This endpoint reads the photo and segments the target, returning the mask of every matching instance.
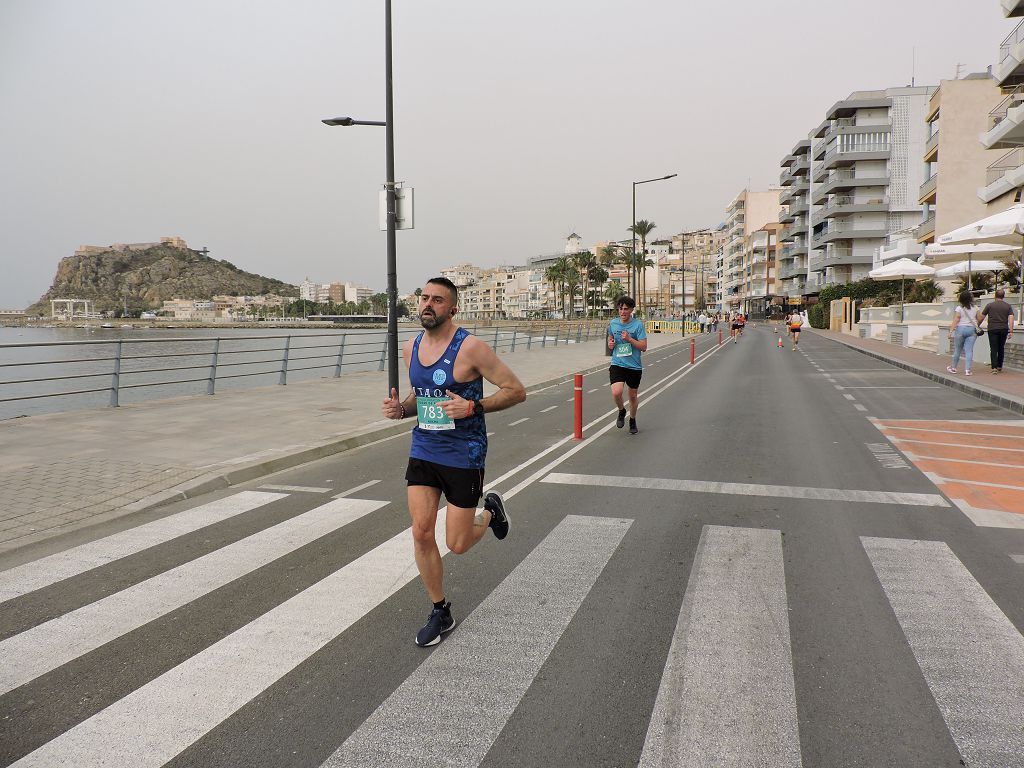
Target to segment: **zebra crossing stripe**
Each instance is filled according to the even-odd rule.
[[[863,537],[861,541],[965,765],[975,768],[999,768],[1021,764],[1024,742],[1024,637],[944,542]]]
[[[801,759],[781,536],[777,530],[706,526],[702,531],[640,759],[639,768],[665,768],[708,764],[711,755],[713,764],[727,766],[764,765],[776,768],[800,768]]]
[[[29,629],[0,643],[0,657],[5,658],[0,673],[0,695],[58,667],[182,606],[344,526],[383,506],[389,502],[351,499],[343,499],[330,502],[95,602]]]
[[[462,767],[479,766],[631,525],[631,520],[569,515],[565,518],[409,677],[324,764],[325,768],[377,765],[399,768],[435,765]],[[515,644],[515,654],[503,660],[487,649],[494,648],[496,638],[507,638]]]
[[[122,558],[284,498],[287,494],[252,491],[245,491],[91,542],[0,572],[0,603],[4,602]]]
[[[14,763],[18,767],[50,768],[57,765],[73,765],[77,768],[157,768],[173,758],[419,575],[413,554],[411,529],[407,529],[312,586],[101,711]],[[436,539],[442,557],[446,554],[444,523],[446,515],[444,507],[437,513]]]

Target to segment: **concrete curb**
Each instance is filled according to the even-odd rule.
[[[374,442],[411,431],[412,427],[408,423],[397,422],[386,425],[372,425],[342,437],[316,444],[294,452],[268,459],[256,461],[226,470],[215,471],[126,505],[119,510],[123,513],[130,513],[147,511],[173,502],[197,497],[216,490],[220,490],[339,453],[361,447]],[[532,384],[526,388],[528,394],[562,382],[578,372],[574,371],[550,379]],[[606,363],[581,371],[584,375],[607,369]],[[663,346],[666,348],[683,342],[686,336]]]
[[[823,338],[834,341],[863,354],[902,369],[970,396],[996,405],[1019,415],[1024,415],[1024,400],[1008,394],[987,389],[982,386],[973,383],[969,384],[963,379],[957,379],[947,375],[920,367],[846,342],[832,337],[821,336]]]

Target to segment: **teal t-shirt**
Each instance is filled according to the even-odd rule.
[[[642,370],[641,351],[628,342],[622,342],[622,332],[627,330],[633,339],[642,340],[647,338],[643,322],[636,318],[624,325],[618,317],[611,319],[609,326],[611,335],[615,340],[615,346],[612,351],[611,364],[632,369]]]

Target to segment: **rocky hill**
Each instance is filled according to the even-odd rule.
[[[267,293],[298,296],[298,287],[274,279],[243,271],[226,261],[214,259],[191,249],[162,244],[142,250],[111,248],[98,253],[78,254],[61,260],[51,288],[28,310],[29,314],[49,313],[51,299],[62,298],[92,299],[98,311],[121,308],[126,296],[129,309],[157,309],[165,299],[178,298],[210,299],[215,295],[257,295]]]

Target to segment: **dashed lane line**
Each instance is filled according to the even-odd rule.
[[[338,499],[345,498],[355,494],[380,482],[380,480],[371,480],[335,495],[333,498]]]
[[[281,485],[260,485],[260,490],[308,493],[326,493],[334,489],[331,488],[302,486]]]
[[[512,422],[507,426],[512,427],[525,422],[530,420],[530,417],[525,417]]]
[[[754,496],[765,496],[785,498],[921,506],[948,507],[949,503],[941,495],[904,492],[875,491],[736,483],[661,478],[625,477],[561,473],[550,473],[540,482],[570,485],[674,491],[680,492]]]
[[[541,410],[540,413],[546,413],[550,411],[558,408],[560,406],[554,405],[548,407]]]

